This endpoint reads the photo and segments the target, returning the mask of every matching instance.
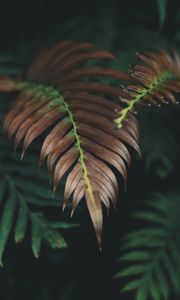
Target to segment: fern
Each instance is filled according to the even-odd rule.
[[[72,215],[80,200],[85,196],[88,208],[96,233],[97,241],[101,244],[102,224],[102,212],[101,201],[109,209],[111,203],[115,206],[118,193],[118,182],[109,165],[117,169],[125,181],[127,177],[127,167],[130,163],[130,156],[127,144],[139,152],[138,142],[139,138],[138,123],[132,115],[128,113],[129,119],[122,130],[117,130],[113,124],[113,120],[122,106],[109,101],[109,97],[117,97],[125,94],[120,88],[100,83],[81,81],[86,77],[103,75],[122,80],[128,79],[129,75],[123,72],[101,67],[91,67],[79,68],[75,66],[88,59],[115,59],[111,53],[104,51],[90,51],[93,46],[87,43],[75,44],[70,41],[64,41],[51,49],[42,51],[32,64],[28,72],[27,81],[17,81],[3,77],[0,82],[0,90],[5,91],[21,90],[20,94],[14,106],[6,116],[4,124],[4,128],[10,138],[15,137],[15,149],[23,138],[24,142],[22,157],[33,140],[52,126],[54,126],[45,138],[40,155],[40,163],[47,159],[47,164],[50,172],[54,171],[53,188],[54,192],[65,173],[71,169],[66,181],[64,197],[64,209],[69,198],[73,194],[73,200]]]
[[[158,194],[153,196],[146,209],[141,212],[136,213],[135,216],[144,223],[143,229],[139,229],[129,234],[124,240],[119,261],[126,263],[126,267],[117,274],[116,277],[127,277],[129,280],[122,290],[123,292],[134,291],[136,292],[136,300],[145,300],[150,298],[154,300],[167,299],[172,299],[169,295],[180,293],[180,282],[179,278],[180,268],[180,240],[179,236],[180,226],[180,219],[179,215],[180,209],[180,196],[179,192],[176,193],[170,192],[166,194]]]
[[[121,128],[123,123],[127,118],[128,113],[136,111],[137,106],[157,105],[160,106],[164,103],[166,104],[170,102],[172,103],[176,103],[175,93],[180,92],[180,59],[179,55],[175,52],[172,58],[166,51],[162,50],[158,53],[152,53],[138,54],[138,57],[143,61],[145,65],[136,65],[131,73],[132,81],[134,80],[134,84],[127,87],[127,97],[121,99],[121,101],[127,103],[127,107],[121,110],[119,117],[114,120],[115,123],[118,128]]]
[[[68,224],[57,222],[51,222],[46,219],[43,214],[31,211],[26,202],[23,196],[17,191],[13,181],[11,177],[7,177],[1,181],[0,186],[0,201],[1,209],[0,232],[0,263],[2,267],[2,257],[12,229],[14,228],[14,238],[16,243],[21,242],[26,236],[29,231],[29,227],[31,228],[30,233],[32,250],[35,257],[38,257],[41,249],[42,242],[45,241],[53,248],[58,248],[60,249],[66,247],[67,245],[64,239],[57,229],[62,228],[72,228],[73,224]]]
[[[129,112],[136,112],[138,106],[154,106],[159,107],[163,104],[174,103],[178,103],[177,96],[180,90],[180,64],[179,55],[174,52],[174,56],[172,57],[163,50],[158,53],[154,53],[138,54],[138,56],[144,63],[144,65],[135,65],[135,66],[131,73],[133,84],[128,86],[126,91],[128,94],[126,99],[120,99],[128,105],[122,110],[119,117],[115,121],[118,128],[121,128]],[[142,130],[142,150],[145,157],[146,170],[153,170],[159,177],[165,177],[173,171],[175,162],[177,157],[177,143],[175,137],[174,139],[175,134],[179,134],[178,123],[178,116],[176,111],[171,108],[166,109],[162,112],[153,111],[152,109],[142,113],[140,116],[140,123]],[[172,119],[171,124],[169,121],[170,117]]]

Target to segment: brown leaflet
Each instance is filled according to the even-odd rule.
[[[127,172],[126,167],[124,162],[121,158],[120,156],[104,147],[98,144],[93,142],[93,141],[83,137],[81,139],[81,144],[84,150],[89,151],[101,159],[104,160],[113,166],[122,174],[124,181],[126,181],[127,177]]]
[[[119,189],[116,177],[115,178],[114,173],[112,178],[108,177],[111,175],[109,173],[112,172],[110,168],[108,167],[104,161],[101,161],[97,158],[93,156],[93,155],[89,153],[88,155],[91,155],[91,158],[94,160],[87,159],[87,164],[88,162],[91,166],[91,168],[97,170],[99,174],[100,173],[104,175],[102,175],[105,179],[105,180],[109,182],[114,192],[113,191],[113,195],[115,192],[116,197],[115,202],[117,201],[117,197],[118,195]],[[100,165],[99,163],[100,162]],[[110,169],[110,172],[109,171]],[[107,172],[108,171],[108,174]]]
[[[29,107],[22,107],[22,108],[19,114],[14,118],[12,122],[9,126],[8,133],[9,138],[11,138],[15,133],[20,126],[26,121],[28,117],[32,115],[33,117],[37,116],[41,116],[46,113],[46,109],[48,112],[49,108],[50,110],[49,105],[44,105],[52,100],[44,96],[42,96],[37,98],[35,103],[34,104],[35,99],[32,99],[34,100],[29,102],[32,104],[27,106]]]
[[[41,117],[46,115],[47,113],[52,111],[54,108],[58,107],[56,104],[56,107],[52,108],[54,103],[53,101],[49,101],[47,105],[42,105],[41,109],[40,107],[37,113],[36,110],[33,115],[32,111],[29,116],[27,116],[25,121],[21,124],[23,125],[18,125],[18,127],[19,127],[15,137],[15,148],[16,148],[20,141],[26,134],[29,128],[38,121]],[[59,117],[63,116],[65,115],[64,111],[63,113],[60,113]]]
[[[102,227],[102,211],[101,200],[100,196],[96,193],[95,195],[94,193],[95,202],[96,200],[96,205],[94,206],[92,202],[89,194],[87,190],[86,189],[85,196],[85,197],[87,205],[91,218],[92,222],[94,226],[97,240],[99,244],[100,249],[101,249],[101,245]]]
[[[116,195],[113,188],[112,187],[111,183],[107,180],[107,177],[103,176],[97,169],[93,168],[91,164],[87,164],[87,168],[88,170],[89,176],[91,179],[91,181],[99,183],[99,186],[100,184],[102,190],[104,190],[106,194],[112,201],[114,204],[116,201]]]
[[[165,88],[166,88],[172,91],[173,92],[179,92],[180,90],[180,82],[174,81],[170,81],[170,80],[166,83]]]
[[[71,47],[74,43],[71,41],[66,40],[57,44],[52,48],[47,50],[47,53],[45,57],[41,51],[30,67],[27,78],[31,81],[31,80],[35,80],[35,81],[39,79],[45,75],[44,71],[47,71],[48,68],[51,67],[55,68],[55,64],[57,56],[58,56],[59,59],[61,59],[60,56],[66,56],[66,51],[69,49],[71,49]],[[38,62],[39,59],[39,64]]]
[[[78,83],[76,84],[72,84],[68,89],[68,90],[72,92],[73,91],[77,92],[82,91],[97,93],[98,93],[113,97],[117,97],[121,96],[124,97],[128,94],[125,92],[124,92],[121,88],[115,87],[108,85],[100,83]],[[67,89],[67,87],[63,87],[62,90],[63,92],[66,88]]]
[[[47,49],[43,49],[45,50],[42,50],[36,60],[31,67],[31,68],[28,73],[28,81],[33,82],[35,79],[36,83],[42,83],[41,78],[42,69],[47,56],[49,52],[49,50]]]
[[[10,125],[14,119],[21,111],[25,104],[30,102],[31,98],[34,97],[34,92],[32,92],[22,91],[19,96],[17,100],[14,105],[13,105],[11,109],[6,115],[4,121],[4,128],[5,132],[7,132]]]
[[[129,134],[129,133],[122,128],[120,130],[116,129],[114,124],[106,118],[94,113],[92,117],[92,115],[87,115],[85,116],[83,111],[77,111],[79,112],[75,112],[75,115],[77,122],[83,122],[83,123],[91,125],[100,129],[104,128],[103,129],[104,131],[120,139],[120,140],[125,142],[135,149],[139,154],[140,152],[139,147],[137,143]]]
[[[111,120],[113,120],[115,117],[115,112],[101,106],[97,104],[89,102],[82,103],[82,101],[77,101],[75,100],[69,103],[69,107],[71,108],[73,112],[79,110],[84,110],[84,113],[93,113],[98,111],[100,114],[106,117]]]
[[[139,82],[135,82],[135,84],[133,85],[128,85],[127,89],[131,96],[131,98],[136,95],[140,92],[141,92],[142,88],[140,84],[139,86]],[[129,99],[125,99],[123,100],[127,100]]]
[[[113,185],[116,191],[116,194],[118,194],[119,190],[117,180],[114,174],[110,168],[101,160],[98,158],[97,158],[90,153],[86,152],[85,154],[85,158],[88,162],[89,161],[93,164],[99,169],[101,170],[101,172],[106,174]]]
[[[37,72],[36,66],[34,69],[34,79],[32,80],[36,80],[39,79],[43,77],[44,79],[47,78],[47,73],[51,72],[50,71],[50,69],[52,69],[56,66],[57,60],[57,58],[60,59],[59,55],[57,54],[61,53],[61,57],[69,49],[70,49],[73,44],[73,42],[69,41],[63,41],[54,46],[52,49],[48,50],[48,52],[41,65],[41,67],[40,72]]]
[[[63,210],[66,206],[66,204],[71,195],[74,191],[80,180],[82,179],[83,173],[80,163],[77,163],[68,175],[65,186],[64,195],[64,201]]]
[[[139,132],[139,127],[137,126],[133,126],[132,122],[133,124],[133,122],[128,120],[128,116],[127,119],[126,119],[124,124],[123,129],[127,131],[127,133],[129,133],[136,142],[139,142],[140,135]]]
[[[79,155],[77,148],[78,147],[72,147],[72,148],[62,155],[60,159],[57,161],[54,172],[53,188],[53,192],[55,192],[56,189],[58,184],[62,178],[65,173],[70,169],[77,159],[78,159]]]
[[[148,74],[151,79],[154,80],[155,79],[155,75],[154,72],[145,66],[141,65],[136,65],[134,68],[135,71],[138,71],[143,73],[144,74]]]
[[[131,112],[127,114],[126,125],[124,126],[124,130],[125,128],[134,138],[138,143],[139,141],[140,136],[139,125],[137,121]]]
[[[146,73],[141,72],[143,71],[137,71],[135,70],[132,75],[139,80],[144,79],[148,82],[152,80],[153,81],[155,79],[153,74],[153,76],[148,73],[148,71],[146,71]]]
[[[167,99],[165,100],[168,100],[173,103],[176,103],[176,100],[174,96],[168,89],[164,88],[161,90],[159,90],[159,94],[164,97]]]
[[[105,206],[107,210],[107,215],[109,215],[110,207],[110,203],[109,198],[105,195],[104,195],[101,193],[99,193],[100,199],[101,201]]]
[[[69,118],[65,118],[59,122],[51,131],[47,136],[44,141],[41,149],[40,158],[40,162],[42,162],[46,157],[57,145],[57,141],[59,141],[67,132],[72,126],[72,125],[69,120]]]
[[[113,200],[109,198],[111,197],[108,197],[109,193],[108,191],[102,183],[98,180],[95,181],[92,176],[92,178],[90,178],[91,184],[93,188],[94,194],[96,194],[100,196],[100,195],[103,196],[103,202],[109,211],[110,205],[110,200]]]
[[[59,78],[56,76],[61,76],[63,72],[64,73],[69,72],[69,70],[73,68],[77,65],[85,61],[92,59],[115,59],[115,56],[109,52],[105,51],[98,51],[97,49],[97,51],[86,53],[84,53],[78,54],[67,59],[66,62],[62,63],[59,69],[50,75],[48,79],[51,84],[52,82],[52,85],[57,78]]]
[[[81,79],[81,78],[93,76],[106,76],[121,80],[130,80],[131,78],[129,74],[125,72],[123,72],[113,69],[108,69],[101,67],[88,67],[84,68],[76,69],[72,71],[68,74],[67,75],[65,74],[60,82],[55,82],[55,84],[61,83],[60,84],[77,81]]]
[[[49,50],[48,49],[44,49],[39,52],[39,53],[35,58],[29,69],[27,73],[27,77],[28,81],[33,81],[35,79],[37,82],[38,80],[38,76],[39,72],[41,69],[43,65],[44,61],[46,58],[49,52]]]
[[[59,157],[66,151],[67,151],[70,146],[75,143],[75,139],[73,137],[71,132],[70,132],[64,136],[64,137],[60,139],[57,136],[57,140],[55,140],[55,146],[54,143],[50,145],[53,146],[54,144],[54,147],[48,149],[48,158],[47,163],[49,172],[50,171],[52,171],[53,167],[54,164]]]
[[[57,108],[53,109],[42,117],[28,130],[24,139],[24,142],[22,155],[22,159],[27,149],[34,139],[40,135],[42,133],[57,120],[64,115],[66,114],[62,112],[57,112]]]
[[[157,54],[156,55],[154,54],[147,53],[141,54],[143,53],[138,53],[137,55],[139,59],[141,59],[145,64],[150,66],[150,67],[155,68],[160,65],[158,63],[159,58]]]
[[[141,75],[140,77],[140,75],[136,73],[132,73],[132,75],[131,76],[136,79],[137,79],[139,83],[143,85],[144,87],[148,86],[150,78],[143,78],[145,77]]]
[[[86,192],[87,188],[83,179],[81,180],[80,180],[76,187],[76,188],[74,192],[72,201],[72,205],[71,218],[73,214],[80,201],[84,196],[85,192]]]
[[[76,56],[76,52],[79,51],[79,53],[80,53],[85,50],[85,51],[93,48],[94,47],[92,44],[88,43],[83,43],[79,44],[75,44],[70,47],[65,51],[61,53],[57,54],[57,56],[54,60],[50,62],[48,69],[47,76],[46,74],[46,79],[49,80],[50,78],[54,78],[54,72],[61,72],[61,66],[65,64],[67,61],[67,63],[71,60]]]
[[[127,148],[126,147],[121,141],[107,133],[98,129],[87,124],[80,123],[79,125],[78,123],[78,131],[80,135],[87,137],[91,139],[95,142],[97,141],[100,144],[106,147],[110,150],[117,153],[118,154],[126,161],[129,166],[131,161],[130,155]],[[94,135],[94,131],[96,130],[96,135]]]
[[[77,93],[71,92],[70,91],[65,93],[65,98],[66,98],[68,102],[70,102],[78,100],[82,102],[82,103],[88,101],[92,103],[98,104],[110,110],[114,110],[114,112],[120,111],[122,108],[119,104],[115,103],[108,99],[102,96],[97,95],[95,94],[91,94],[84,92],[75,92]]]
[[[166,102],[167,104],[167,98],[166,100],[167,96],[167,93],[164,93],[159,90],[157,90],[152,93],[150,94],[154,97],[157,98],[157,102],[158,101],[165,104]]]
[[[101,181],[101,182],[105,184],[106,188],[108,188],[108,189],[112,196],[112,198],[116,203],[117,197],[117,192],[112,182],[109,177],[105,174],[104,169],[102,172],[102,169],[98,168],[97,165],[96,165],[90,161],[87,161],[86,164],[87,165],[89,174],[92,175],[93,173],[93,178],[96,178],[96,174],[97,175],[97,179]]]

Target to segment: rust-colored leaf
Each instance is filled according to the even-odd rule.
[[[136,65],[130,74],[134,81],[132,86],[130,83],[127,87],[127,95],[129,93],[128,97],[123,97],[123,101],[128,105],[123,110],[119,111],[119,116],[115,118],[114,122],[118,128],[121,128],[126,120],[129,112],[135,112],[138,106],[157,105],[172,103],[176,103],[175,94],[180,92],[180,58],[178,54],[174,51],[173,55],[169,55],[164,49],[156,53],[150,53],[138,54],[139,59],[143,62],[143,65]]]
[[[71,41],[64,41],[49,49],[45,49],[37,56],[27,72],[27,82],[18,82],[18,86],[21,90],[17,100],[5,117],[4,128],[10,138],[14,138],[16,148],[23,139],[23,146],[22,157],[31,143],[43,133],[47,132],[40,153],[40,163],[46,160],[49,172],[54,174],[53,179],[53,189],[54,193],[64,175],[68,173],[64,191],[64,210],[70,198],[72,202],[72,216],[80,201],[84,198],[95,230],[97,240],[101,249],[102,223],[102,204],[108,211],[112,205],[115,209],[120,187],[118,183],[117,172],[121,176],[126,185],[127,169],[130,165],[131,159],[129,151],[130,146],[139,152],[139,133],[138,122],[130,112],[122,129],[118,130],[113,121],[123,107],[117,103],[120,96],[128,101],[131,96],[129,92],[124,91],[116,85],[104,84],[93,80],[98,76],[107,76],[115,80],[128,80],[132,78],[129,74],[112,69],[97,66],[89,68],[85,63],[90,59],[116,59],[112,53],[105,51],[95,50],[93,45],[88,43],[81,43],[77,44]],[[4,81],[0,79],[0,90],[11,90],[15,82],[4,78]],[[166,87],[166,95],[170,97],[169,87]]]

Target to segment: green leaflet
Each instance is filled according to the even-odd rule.
[[[36,215],[31,215],[32,225],[32,249],[33,253],[36,258],[38,257],[40,252],[41,246],[43,235],[43,229],[44,229],[41,225],[41,224],[38,219]]]
[[[31,227],[31,245],[34,256],[38,258],[41,248],[42,242],[47,242],[52,248],[56,248],[61,249],[67,246],[66,242],[58,230],[62,228],[69,228],[74,226],[73,224],[67,225],[63,222],[61,228],[61,222],[56,222],[52,223],[45,218],[43,214],[32,212],[26,203],[22,195],[17,191],[13,181],[11,177],[7,177],[1,181],[0,186],[0,202],[2,207],[0,221],[0,263],[2,267],[2,258],[11,232],[14,231],[14,237],[17,244],[25,238],[27,233],[28,227]]]
[[[27,224],[28,222],[28,214],[27,207],[24,201],[24,200],[20,194],[19,197],[19,207],[18,211],[17,220],[15,228],[15,239],[16,243],[17,243],[23,240],[25,236]]]

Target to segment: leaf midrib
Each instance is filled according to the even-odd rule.
[[[157,77],[151,82],[150,82],[148,87],[144,87],[138,91],[136,95],[128,102],[127,107],[123,109],[120,113],[120,116],[114,120],[114,124],[115,123],[117,128],[122,128],[123,124],[123,122],[127,119],[127,115],[129,112],[133,112],[136,104],[137,104],[145,98],[146,96],[151,95],[154,91],[158,90],[161,85],[168,80],[173,80],[178,78],[170,71],[165,71]]]
[[[25,82],[21,84],[21,89],[33,90],[34,89],[39,92],[45,92],[50,95],[63,106],[65,110],[68,114],[68,116],[71,122],[73,129],[71,130],[73,133],[76,141],[75,146],[76,144],[79,154],[79,161],[81,165],[83,172],[83,178],[85,183],[87,187],[88,192],[94,208],[97,209],[93,191],[88,174],[87,168],[85,162],[84,154],[83,150],[81,146],[80,136],[79,136],[77,127],[76,122],[70,108],[68,104],[58,90],[51,86],[41,84],[37,84],[26,82]]]

